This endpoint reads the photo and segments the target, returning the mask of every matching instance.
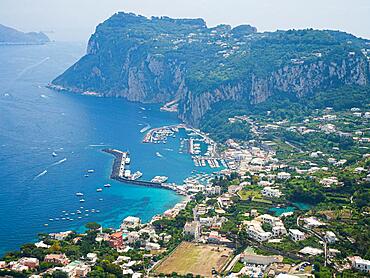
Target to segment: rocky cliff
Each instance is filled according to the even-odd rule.
[[[258,33],[254,27],[244,25],[233,28],[225,24],[209,29],[202,19],[173,19],[166,17],[154,17],[150,19],[132,14],[118,13],[97,27],[89,42],[86,55],[64,73],[52,82],[55,86],[76,92],[93,91],[104,96],[123,97],[131,101],[151,103],[163,103],[174,100],[179,102],[179,117],[187,123],[198,126],[203,116],[217,103],[228,100],[235,101],[248,99],[251,103],[261,103],[274,94],[295,94],[299,99],[318,90],[346,85],[366,85],[369,81],[369,70],[368,55],[370,56],[369,42],[346,33],[330,31],[305,30],[279,31],[271,33]]]

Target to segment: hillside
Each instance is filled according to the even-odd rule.
[[[153,17],[149,19],[145,17],[121,12],[114,15],[97,27],[95,32],[90,38],[86,55],[51,83],[59,88],[81,93],[87,91],[106,96],[123,97],[131,101],[150,103],[164,103],[175,100],[178,102],[178,116],[184,121],[194,126],[199,126],[206,113],[223,101],[242,102],[253,104],[261,103],[275,95],[294,95],[298,101],[318,91],[349,85],[366,86],[369,82],[369,66],[370,48],[368,41],[340,31],[294,30],[259,33],[253,26],[243,25],[233,28],[228,25],[220,25],[210,29],[202,19],[173,19],[166,17]]]
[[[46,43],[50,41],[48,37],[44,33],[40,32],[31,32],[27,33],[21,32],[17,30],[0,24],[0,44],[42,44]]]

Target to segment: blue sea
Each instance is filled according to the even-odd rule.
[[[44,86],[71,65],[85,52],[85,45],[81,43],[51,43],[43,46],[0,46],[0,256],[10,250],[17,250],[21,244],[35,240],[38,233],[81,229],[87,222],[96,221],[107,227],[118,227],[123,218],[129,215],[139,216],[145,222],[155,215],[163,212],[181,200],[180,196],[169,190],[122,184],[109,179],[113,157],[102,152],[102,148],[109,147],[129,151],[131,155],[131,167],[133,171],[139,170],[144,173],[143,178],[150,179],[156,175],[165,175],[169,177],[169,182],[181,183],[195,169],[189,154],[179,154],[179,138],[170,139],[167,144],[141,144],[144,134],[139,131],[146,126],[156,127],[179,122],[174,114],[159,112],[159,106],[130,103],[120,99],[91,97],[57,92],[48,89]],[[106,182],[111,184],[111,188],[104,188],[102,193],[96,192],[97,188],[102,187]],[[83,192],[85,201],[81,204],[75,192]],[[82,219],[77,220],[76,209],[83,211]],[[73,221],[54,219],[65,217],[66,212]],[[85,178],[87,169],[95,169],[94,173]],[[101,213],[91,213],[91,209],[99,210]],[[155,155],[158,151],[162,156]]]

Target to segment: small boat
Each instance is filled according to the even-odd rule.
[[[83,175],[86,177],[89,177],[89,175],[87,174]]]
[[[81,214],[82,212],[79,210],[77,210],[77,214]]]
[[[102,192],[103,189],[101,188],[97,188],[96,191],[98,192]]]
[[[90,169],[86,171],[89,173],[94,173],[96,171],[94,169]]]
[[[49,225],[45,223],[44,226],[48,227],[47,226]]]
[[[54,157],[58,156],[57,155],[57,153],[53,152],[52,155]]]
[[[63,217],[62,220],[63,220],[67,219]]]
[[[96,210],[96,213],[100,213],[100,210]]]
[[[55,219],[50,218],[49,221],[53,221]]]
[[[81,215],[80,217],[79,215],[78,219],[82,219]]]
[[[90,215],[89,214],[85,214],[86,217]]]
[[[77,191],[76,196],[83,196],[84,194],[80,192],[78,192]]]
[[[104,187],[111,187],[111,184],[107,183],[108,184],[104,184]]]
[[[76,214],[73,212],[69,214],[74,215]]]
[[[84,211],[88,212],[90,210],[87,209]]]
[[[80,202],[85,202],[85,200],[84,199],[80,199]]]
[[[103,201],[103,198],[99,198],[99,201]]]

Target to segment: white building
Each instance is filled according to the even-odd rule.
[[[261,194],[266,197],[272,197],[277,198],[281,197],[282,193],[281,192],[278,188],[274,188],[267,186],[268,187],[264,187],[261,191]]]
[[[267,241],[268,240],[272,237],[272,234],[273,233],[264,231],[260,226],[254,225],[250,225],[247,229],[248,235],[253,239],[259,242]]]
[[[272,229],[272,233],[274,237],[276,237],[287,234],[287,232],[286,228],[282,225],[276,225],[278,226],[274,226]]]
[[[279,172],[277,175],[277,179],[283,180],[287,180],[287,179],[291,178],[291,174],[286,172]]]
[[[201,229],[200,223],[197,221],[193,221],[191,222],[186,222],[185,226],[184,227],[184,234],[193,236],[195,240],[199,239],[201,231],[200,229]]]
[[[297,229],[289,229],[289,236],[290,236],[292,240],[297,241],[304,240],[305,238],[305,234],[299,230]]]
[[[141,222],[140,218],[131,216],[128,216],[123,220],[120,228],[124,230],[131,229],[133,229],[137,227],[141,224]]]
[[[333,233],[335,232],[330,231],[326,231],[325,235],[324,237],[326,241],[330,244],[333,244],[338,240],[335,234]]]
[[[352,267],[358,270],[365,272],[370,273],[370,261],[368,260],[362,259],[362,258],[358,256],[355,256],[349,259],[352,261]]]

